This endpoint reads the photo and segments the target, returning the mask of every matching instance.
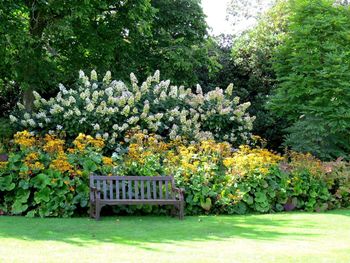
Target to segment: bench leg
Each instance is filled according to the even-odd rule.
[[[95,208],[93,203],[91,201],[90,203],[90,211],[89,209],[90,213],[90,218],[94,218],[95,217],[94,214],[95,216],[95,212],[94,209],[95,211],[94,207]]]
[[[95,210],[95,218],[97,221],[100,220],[100,216],[101,208],[102,208],[99,202],[97,200]]]
[[[171,210],[170,213],[171,217],[175,217],[177,213],[176,214],[177,207],[178,206],[174,205]]]
[[[179,207],[179,219],[182,220],[184,219],[184,202],[180,202],[178,209]]]

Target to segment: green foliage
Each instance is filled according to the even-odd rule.
[[[345,157],[350,153],[349,141],[350,121],[349,109],[350,93],[350,55],[348,51],[350,47],[349,41],[350,27],[349,21],[350,17],[350,11],[348,7],[334,5],[333,1],[319,0],[305,1],[301,0],[293,2],[290,23],[286,37],[283,44],[279,46],[274,65],[278,81],[278,86],[269,106],[274,112],[293,124],[288,131],[291,135],[286,139],[286,144],[296,150],[303,151],[309,151],[324,159],[330,159],[341,156]]]
[[[253,133],[267,139],[270,147],[277,149],[280,145],[282,141],[282,131],[286,126],[286,122],[265,108],[266,103],[270,94],[273,89],[276,79],[275,72],[273,68],[273,54],[277,47],[280,45],[287,30],[289,13],[290,13],[289,1],[282,0],[276,2],[275,6],[260,18],[258,24],[253,28],[246,32],[234,41],[231,51],[231,55],[232,61],[228,62],[232,64],[231,76],[235,78],[236,91],[237,95],[241,97],[243,101],[252,101],[252,106],[248,111],[256,117],[254,125]]]
[[[239,104],[239,98],[232,95],[232,86],[228,86],[226,90],[218,88],[205,94],[199,85],[195,93],[189,88],[170,85],[170,80],[160,81],[159,71],[146,79],[143,83],[139,83],[134,73],[130,74],[130,83],[125,83],[121,81],[111,80],[111,73],[107,72],[102,81],[98,79],[96,72],[92,70],[90,78],[80,71],[79,87],[67,89],[61,84],[59,93],[49,100],[45,100],[36,91],[32,112],[28,113],[23,105],[19,103],[17,112],[9,116],[19,130],[25,129],[43,134],[51,132],[64,133],[70,141],[81,133],[102,137],[107,141],[109,149],[113,150],[122,142],[127,140],[126,136],[132,129],[146,130],[150,133],[156,133],[168,139],[184,138],[190,141],[197,141],[203,138],[214,138],[218,140],[227,140],[237,145],[249,142],[251,136],[250,131],[253,125],[254,117],[250,117],[246,112],[250,105],[250,102]]]
[[[58,83],[66,83],[73,84],[75,79],[75,72],[81,69],[89,71],[97,67],[102,73],[110,70],[121,79],[126,79],[130,71],[144,77],[158,69],[162,70],[166,76],[181,84],[193,85],[197,82],[196,75],[192,72],[208,62],[210,58],[205,48],[207,36],[205,18],[198,0],[186,0],[176,1],[164,0],[160,1],[154,0],[121,1],[93,0],[81,2],[73,1],[37,1],[33,0],[23,1],[3,0],[0,4],[0,33],[2,37],[0,41],[0,90],[1,114],[11,108],[19,96],[23,94],[26,107],[30,109],[33,98],[30,92],[34,90],[43,94],[50,95],[56,92]],[[11,94],[15,96],[6,97]]]
[[[229,143],[217,143],[209,140],[187,146],[178,141],[166,143],[156,136],[138,133],[131,137],[128,150],[115,155],[111,158],[103,156],[97,145],[102,146],[102,141],[81,134],[74,142],[75,148],[65,149],[63,141],[47,135],[44,141],[25,132],[15,135],[15,141],[20,147],[17,151],[10,154],[8,162],[0,162],[0,213],[47,217],[65,217],[88,212],[89,188],[88,179],[91,172],[103,175],[117,174],[121,176],[145,176],[174,175],[176,185],[185,189],[186,213],[190,215],[204,214],[244,214],[252,212],[265,213],[294,210],[319,211],[350,206],[350,163],[339,160],[332,163],[324,163],[309,154],[292,153],[288,156],[282,157],[267,150],[258,148],[254,149],[244,146],[234,153]],[[135,213],[147,213],[162,214],[168,209],[151,206],[125,206],[115,208],[118,212]]]
[[[102,141],[81,135],[75,142],[75,147],[67,150],[63,140],[50,136],[46,136],[45,139],[35,137],[26,132],[16,134],[14,139],[16,146],[10,154],[7,162],[0,162],[0,210],[8,214],[12,214],[25,215],[31,217],[35,216],[46,217],[67,217],[77,214],[81,211],[86,212],[88,207],[89,195],[89,176],[91,172],[97,172],[109,175],[112,171],[112,159],[102,156],[98,147],[104,145]]]
[[[6,118],[1,118],[0,116],[0,154],[2,153],[6,153],[7,151],[10,147],[10,141],[12,138],[14,133],[15,133],[13,125],[11,125],[10,120]]]

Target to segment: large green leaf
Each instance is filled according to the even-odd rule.
[[[12,213],[17,214],[19,214],[23,212],[28,209],[28,205],[27,204],[23,204],[21,201],[22,200],[16,200],[13,205],[12,208]]]
[[[50,199],[50,193],[51,193],[50,189],[46,187],[46,188],[41,189],[40,191],[35,193],[34,195],[34,199],[36,203],[48,202]]]
[[[39,174],[32,179],[31,182],[32,183],[34,187],[40,189],[45,187],[50,184],[50,178],[45,174],[41,173]]]
[[[14,189],[15,187],[15,182],[14,184],[13,179],[11,175],[7,175],[9,176],[4,176],[0,177],[0,191],[10,191]]]

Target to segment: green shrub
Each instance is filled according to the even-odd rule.
[[[340,160],[330,163],[324,163],[310,154],[290,153],[283,157],[265,149],[242,146],[237,150],[233,150],[231,145],[226,142],[219,143],[212,140],[208,140],[190,144],[185,144],[181,141],[164,142],[159,136],[139,133],[128,136],[129,145],[118,154],[108,157],[101,155],[104,140],[81,134],[73,142],[72,147],[68,148],[64,141],[50,135],[41,138],[25,131],[15,135],[16,150],[10,154],[8,162],[0,162],[0,211],[9,214],[21,214],[29,216],[56,216],[63,217],[87,213],[89,196],[88,178],[91,172],[103,175],[110,175],[114,173],[119,175],[144,176],[174,175],[177,186],[185,189],[186,215],[211,214],[224,214],[269,213],[294,210],[317,211],[350,206],[350,164]],[[168,209],[155,206],[119,206],[113,210],[120,212],[164,214]]]
[[[334,1],[326,0],[300,0],[292,1],[290,23],[283,43],[279,46],[276,54],[274,66],[278,81],[276,91],[268,106],[288,122],[292,123],[286,142],[293,150],[313,153],[322,159],[331,160],[341,156],[347,158],[350,152],[350,140],[348,135],[350,130],[350,117],[349,112],[350,90],[350,55],[349,51],[350,45],[349,37],[350,31],[350,11],[349,7],[334,5]]]
[[[0,162],[0,211],[10,214],[21,214],[29,216],[39,216],[43,217],[54,216],[65,217],[70,216],[81,211],[86,212],[88,205],[89,195],[89,187],[88,180],[90,172],[99,172],[105,174],[111,174],[113,167],[113,163],[111,158],[105,157],[100,153],[101,147],[104,145],[102,140],[95,139],[81,134],[74,142],[74,148],[67,148],[64,141],[55,137],[48,135],[45,138],[37,137],[25,131],[16,134],[14,140],[17,150],[11,153],[7,162]]]
[[[181,137],[190,140],[198,140],[209,137],[219,140],[227,140],[237,145],[248,142],[251,136],[250,132],[254,118],[245,112],[251,103],[239,104],[239,97],[232,97],[232,86],[227,87],[226,91],[218,88],[205,94],[198,85],[196,93],[183,87],[171,86],[169,81],[159,81],[159,71],[140,85],[135,76],[131,73],[131,83],[127,84],[120,81],[111,81],[110,73],[107,73],[102,82],[98,81],[96,72],[92,71],[90,79],[80,71],[80,85],[75,89],[66,89],[62,84],[57,96],[47,101],[35,92],[34,108],[32,113],[25,112],[23,105],[19,104],[18,111],[10,118],[19,129],[27,129],[45,134],[55,132],[67,134],[67,139],[73,139],[80,133],[88,134],[105,138],[107,146],[113,149],[124,139],[126,134],[133,128],[156,133],[171,140]]]

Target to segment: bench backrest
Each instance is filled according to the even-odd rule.
[[[96,187],[100,192],[98,193],[101,200],[161,200],[159,199],[173,200],[175,199],[175,195],[172,189],[174,186],[174,180],[172,176],[152,176],[154,177],[146,176],[108,176],[90,175],[90,187]]]

